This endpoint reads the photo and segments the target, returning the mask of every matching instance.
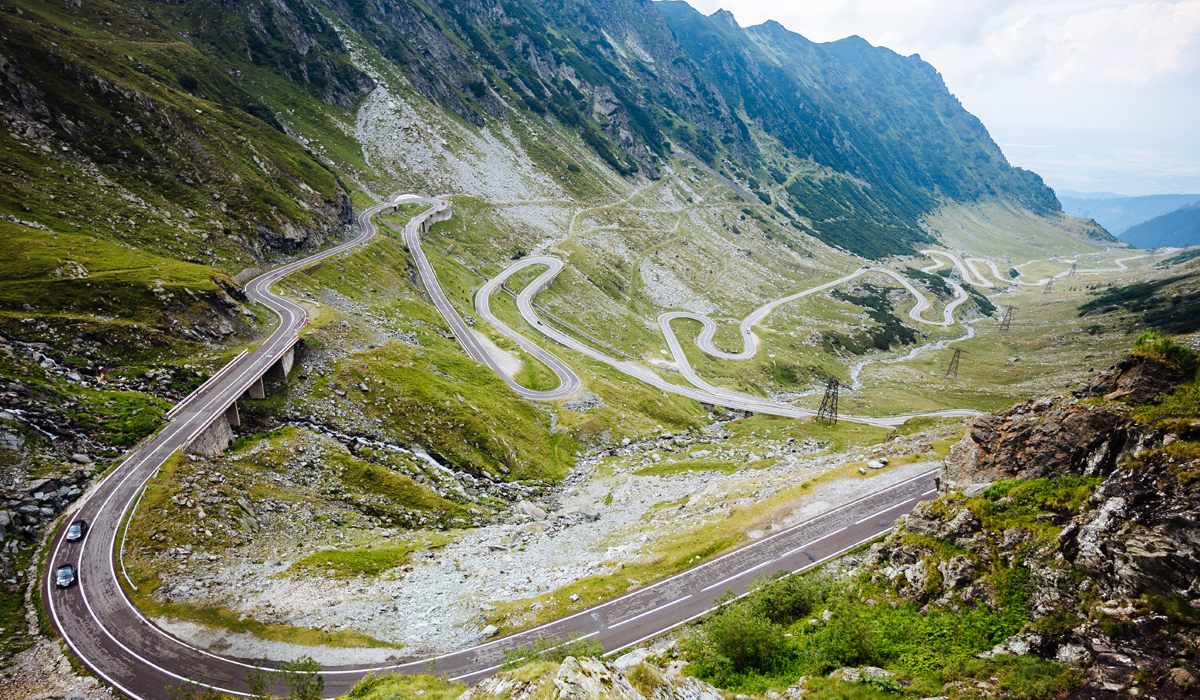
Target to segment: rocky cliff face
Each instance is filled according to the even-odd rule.
[[[1200,465],[1191,450],[1172,451],[1169,446],[1165,450],[1157,451],[1145,462],[1135,462],[1117,469],[1093,494],[1085,511],[1075,516],[1058,537],[1059,548],[1066,561],[1089,576],[1104,599],[1135,598],[1147,594],[1171,598],[1200,599]]]
[[[1123,458],[1146,443],[1145,430],[1129,417],[1125,407],[1144,405],[1183,382],[1183,374],[1164,362],[1142,355],[1130,355],[1098,376],[1091,384],[1082,387],[1072,395],[1028,401],[997,413],[976,418],[961,440],[952,449],[939,474],[938,483],[940,492],[962,491],[977,496],[987,485],[1000,479],[1020,479],[1039,478],[1070,473],[1091,476],[1109,476]],[[1099,406],[1085,399],[1101,397],[1107,400],[1125,399],[1125,404]]]
[[[916,507],[885,542],[873,546],[867,561],[877,581],[890,580],[897,597],[926,602],[928,610],[1019,605],[1028,620],[1024,630],[984,655],[1036,654],[1080,668],[1085,682],[1077,697],[1113,697],[1153,692],[1155,697],[1186,697],[1196,691],[1200,670],[1193,652],[1200,644],[1200,464],[1200,422],[1177,420],[1166,430],[1136,422],[1134,407],[1158,401],[1186,379],[1174,365],[1143,355],[1131,355],[1070,396],[1030,402],[975,420],[944,464],[938,479],[943,498]],[[1013,589],[1014,576],[1027,583]],[[1007,602],[997,594],[1007,585]]]

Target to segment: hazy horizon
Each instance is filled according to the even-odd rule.
[[[940,71],[950,91],[983,122],[1012,164],[1038,172],[1052,188],[1089,192],[1111,192],[1129,196],[1200,191],[1200,136],[1195,127],[1195,115],[1200,113],[1200,92],[1194,84],[1200,61],[1200,0],[1165,2],[1107,2],[1100,0],[1048,0],[1044,2],[998,0],[964,3],[954,0],[811,0],[803,4],[773,0],[685,0],[707,15],[721,8],[732,12],[741,26],[753,26],[772,19],[813,41],[831,41],[855,35],[905,55],[916,53]]]

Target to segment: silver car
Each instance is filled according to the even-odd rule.
[[[65,564],[57,568],[55,572],[55,583],[58,588],[67,588],[73,585],[76,580],[76,570],[74,566],[70,564]]]
[[[72,542],[81,539],[87,531],[87,521],[79,520],[72,523],[68,528],[65,539]]]

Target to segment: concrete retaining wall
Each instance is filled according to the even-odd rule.
[[[448,220],[452,217],[453,205],[451,204],[444,209],[438,212],[432,214],[421,222],[419,226],[419,232],[422,236],[427,233],[429,227],[436,223]]]

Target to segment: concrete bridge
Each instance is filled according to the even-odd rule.
[[[188,416],[196,426],[188,435],[183,445],[184,451],[214,456],[225,450],[236,437],[233,429],[241,426],[238,401],[266,398],[266,389],[263,379],[271,377],[286,379],[295,362],[297,349],[302,342],[298,334],[307,322],[307,313],[300,305],[271,293],[269,288],[283,276],[319,260],[361,244],[376,234],[371,218],[375,213],[393,211],[402,203],[419,202],[430,204],[430,209],[409,222],[405,235],[421,237],[432,224],[451,218],[453,209],[449,202],[431,199],[422,193],[400,195],[391,202],[371,208],[359,216],[360,236],[351,242],[317,255],[282,267],[256,278],[247,284],[245,289],[248,296],[265,305],[280,316],[282,323],[278,330],[254,352],[244,351],[170,411],[167,417],[173,420]]]
[[[238,401],[246,399],[263,399],[266,395],[264,377],[286,379],[294,365],[297,347],[303,342],[298,336],[293,336],[273,358],[264,363],[267,368],[260,373],[252,371],[243,381],[244,386],[235,392],[221,405],[214,407],[210,418],[196,429],[186,440],[184,449],[188,452],[212,456],[223,452],[235,439],[233,428],[241,426]],[[173,409],[169,416],[185,407],[192,397],[204,393],[208,386],[208,382]],[[218,381],[239,363],[235,359],[208,381]]]

